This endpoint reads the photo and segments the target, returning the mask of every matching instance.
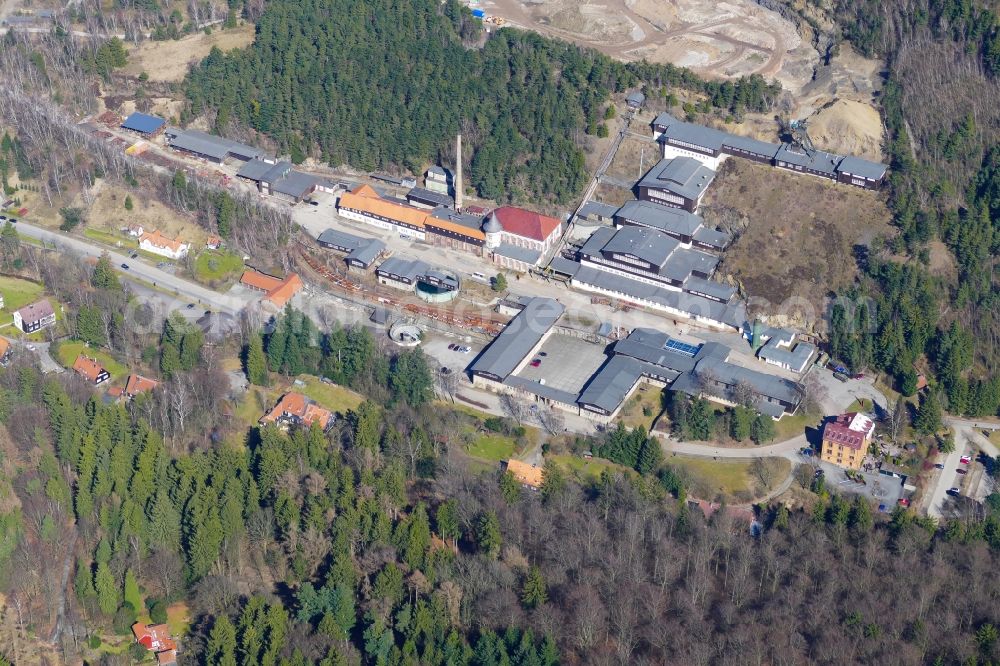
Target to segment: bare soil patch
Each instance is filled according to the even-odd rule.
[[[247,46],[253,42],[255,33],[253,25],[247,24],[228,30],[217,30],[208,35],[202,32],[186,36],[178,40],[148,41],[136,47],[129,49],[129,62],[124,71],[134,77],[146,71],[151,81],[179,81],[185,76],[192,64],[196,63],[208,55],[214,46],[226,51]]]
[[[822,313],[826,294],[849,286],[859,273],[853,253],[855,245],[867,245],[877,236],[891,236],[890,216],[882,194],[838,184],[816,177],[792,173],[738,159],[725,160],[700,211],[708,223],[717,223],[721,220],[742,218],[747,227],[726,253],[720,273],[731,276],[741,284],[749,296],[767,299],[771,305],[764,308],[764,314],[781,314],[783,305],[795,296],[810,305],[816,313]]]
[[[157,200],[143,197],[99,180],[93,189],[94,201],[87,213],[88,226],[99,231],[112,233],[129,224],[141,224],[146,231],[160,230],[164,235],[193,243],[193,247],[199,247],[207,237],[207,233],[192,220],[186,218]],[[133,201],[133,210],[129,211],[124,208],[126,195],[130,195]]]

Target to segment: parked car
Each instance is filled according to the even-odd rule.
[[[960,459],[960,463],[963,464],[970,464],[971,460],[971,457],[967,455],[962,455]]]
[[[849,378],[846,374],[839,372],[834,372],[834,377],[838,380],[842,382],[846,382],[850,379]]]
[[[937,463],[933,466],[938,469],[944,469],[945,467],[946,466],[942,463]]]
[[[548,355],[547,352],[542,351],[538,353],[538,356],[542,357],[546,357]]]
[[[139,257],[138,252],[134,251],[132,252],[131,252],[129,256],[131,259],[135,259]]]
[[[851,376],[852,379],[856,380],[860,380],[864,378],[866,376],[862,373],[856,373]]]
[[[123,263],[119,266],[124,270],[129,270],[129,266],[127,263]]]
[[[469,354],[472,350],[472,348],[468,346],[463,346],[459,348],[459,351],[464,354]]]
[[[959,474],[963,475],[967,474],[967,470],[963,468],[957,468],[956,471]]]
[[[884,504],[880,504],[878,508],[879,513],[883,513],[887,512],[887,506]]]
[[[454,343],[450,343],[448,346],[448,349],[452,351],[454,351],[460,346]]]
[[[535,367],[536,368],[540,366],[541,364],[541,359],[533,359],[530,363],[531,367]]]
[[[952,487],[946,491],[947,494],[954,497],[959,497],[960,495],[960,489],[956,487]]]
[[[190,303],[185,307],[188,309],[194,309],[195,305],[196,304]]]
[[[908,507],[910,506],[910,500],[907,498],[901,498],[898,501],[899,506]]]

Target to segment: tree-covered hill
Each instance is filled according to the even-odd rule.
[[[235,122],[269,135],[296,160],[310,154],[336,165],[348,163],[363,170],[399,166],[416,171],[448,149],[460,130],[471,147],[471,184],[485,197],[501,200],[524,199],[564,202],[581,189],[586,179],[583,146],[586,133],[598,134],[609,94],[633,87],[675,85],[707,95],[707,103],[736,112],[768,109],[779,88],[757,76],[726,83],[705,83],[688,71],[668,66],[620,63],[594,51],[519,30],[504,29],[485,39],[468,9],[451,0],[273,0],[258,23],[256,41],[250,48],[227,55],[215,51],[193,70],[186,83],[190,115],[210,114],[221,133]]]

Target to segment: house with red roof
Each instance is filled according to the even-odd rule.
[[[856,470],[861,468],[874,434],[875,424],[873,420],[865,415],[858,412],[852,412],[840,415],[825,424],[823,429],[821,455],[821,460],[843,467]]]
[[[123,393],[124,397],[130,399],[140,394],[152,391],[159,385],[158,381],[137,374],[133,374],[128,377]]]
[[[131,626],[135,640],[147,650],[155,653],[157,662],[161,666],[166,666],[176,663],[177,642],[171,637],[169,626],[165,624],[145,625],[139,621]]]
[[[89,382],[96,386],[110,379],[110,373],[96,359],[80,354],[75,361],[73,365],[73,370]]]
[[[560,220],[533,211],[511,206],[505,206],[492,211],[483,229],[487,236],[486,245],[496,265],[519,271],[526,271],[538,264],[547,251],[557,243],[564,228]]]
[[[259,421],[261,425],[269,423],[276,423],[281,426],[302,425],[309,427],[316,421],[324,432],[335,420],[334,415],[328,410],[316,404],[301,393],[289,392],[282,397],[272,410],[263,416]]]

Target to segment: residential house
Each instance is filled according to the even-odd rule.
[[[13,322],[16,328],[25,333],[31,333],[55,324],[56,316],[54,309],[47,299],[43,299],[34,303],[21,308],[13,313]]]
[[[325,431],[335,420],[334,415],[328,410],[317,405],[302,394],[295,392],[289,392],[282,396],[274,408],[260,419],[260,424],[275,423],[284,427],[302,425],[309,428],[314,423],[318,423],[321,429]]]
[[[159,386],[159,382],[155,380],[136,374],[131,374],[128,378],[122,395],[127,399],[131,399],[140,394],[150,392]]]
[[[139,238],[139,245],[140,249],[162,256],[177,260],[187,256],[190,244],[164,236],[157,229],[150,233],[143,233]]]
[[[80,354],[75,361],[73,365],[73,370],[79,375],[95,386],[99,385],[110,379],[110,372],[105,369],[101,365],[96,359]]]
[[[142,236],[145,232],[144,228],[140,224],[131,223],[123,227],[119,230],[126,234],[130,237],[134,238],[138,238]]]
[[[131,626],[136,642],[149,651],[154,652],[159,666],[168,666],[176,663],[176,654],[178,647],[176,642],[171,636],[169,626],[165,624],[145,625],[139,621]]]
[[[504,467],[505,471],[511,473],[518,482],[523,486],[532,490],[537,490],[541,488],[543,481],[543,468],[514,459],[510,459],[504,463]]]
[[[205,246],[206,249],[217,250],[222,247],[223,242],[221,237],[214,235],[210,235],[206,241]]]
[[[875,424],[873,420],[863,414],[855,412],[840,415],[825,424],[823,429],[821,455],[822,460],[845,468],[857,470],[861,468],[874,434]]]

